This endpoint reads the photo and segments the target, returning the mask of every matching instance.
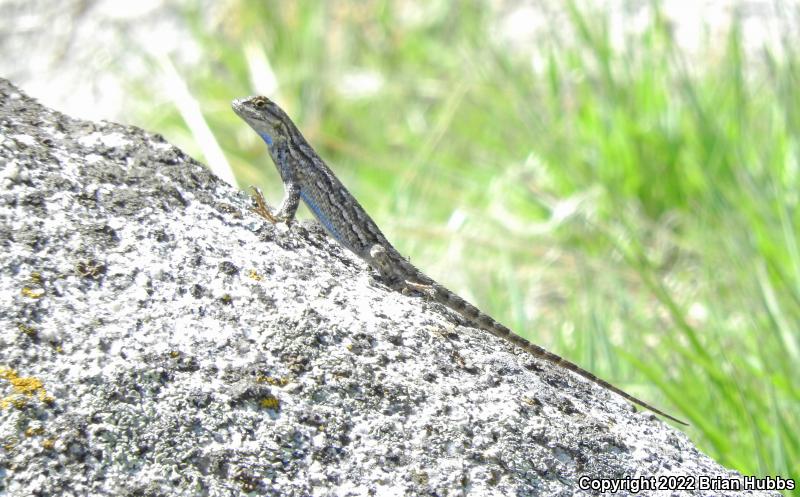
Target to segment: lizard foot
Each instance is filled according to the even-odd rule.
[[[432,285],[428,285],[422,284],[407,280],[405,280],[404,283],[406,289],[411,289],[423,294],[427,295],[431,298],[435,297],[436,290]]]
[[[250,187],[253,191],[253,197],[257,207],[251,209],[251,211],[272,223],[275,224],[279,222],[285,221],[285,218],[272,214],[272,213],[267,205],[262,192],[259,188],[255,186]]]

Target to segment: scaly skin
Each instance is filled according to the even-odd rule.
[[[451,309],[479,328],[514,343],[534,356],[571,371],[632,402],[680,424],[686,423],[631,395],[569,361],[515,334],[508,328],[424,274],[400,254],[385,237],[376,224],[308,143],[284,111],[265,96],[236,99],[232,105],[234,111],[258,133],[268,145],[269,152],[282,178],[286,194],[276,213],[271,212],[258,191],[256,212],[272,222],[292,222],[301,198],[331,236],[370,265],[395,289],[415,289]]]

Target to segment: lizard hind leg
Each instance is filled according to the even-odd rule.
[[[386,248],[380,244],[375,244],[370,247],[367,259],[372,267],[376,269],[383,279],[387,282],[389,286],[406,295],[407,295],[413,290],[431,297],[435,296],[436,291],[433,286],[409,280],[406,272],[401,270],[401,266],[398,265],[398,261],[393,260]]]
[[[402,291],[403,286],[402,281],[398,277],[385,247],[376,243],[370,247],[366,256],[362,256],[367,260],[371,267],[375,269],[388,286],[396,290]]]

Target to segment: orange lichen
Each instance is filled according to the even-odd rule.
[[[267,409],[278,410],[280,406],[280,402],[274,395],[268,395],[261,399],[260,403],[261,407]]]
[[[39,288],[23,287],[21,293],[23,296],[35,299],[41,298],[45,292],[43,289]]]
[[[281,387],[286,386],[289,382],[289,377],[276,377],[261,375],[256,378],[256,383],[266,383],[273,386],[277,386]]]
[[[34,337],[37,335],[37,331],[33,328],[27,325],[23,324],[18,324],[18,327],[19,331],[30,337]]]
[[[40,426],[36,426],[34,427],[30,427],[25,430],[25,434],[27,437],[31,437],[43,434],[44,432],[44,428]]]
[[[8,381],[13,389],[13,393],[0,399],[0,409],[6,409],[12,405],[19,409],[24,408],[30,399],[37,397],[41,401],[49,404],[54,400],[52,396],[48,395],[40,379],[33,377],[20,377],[13,369],[5,367],[0,367],[0,378]]]
[[[5,440],[4,441],[2,446],[4,450],[10,452],[15,449],[19,442],[17,438],[12,436]]]

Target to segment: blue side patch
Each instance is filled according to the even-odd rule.
[[[303,200],[312,211],[317,219],[321,222],[328,232],[340,243],[346,246],[341,237],[328,218],[314,202],[311,198],[309,198],[301,189],[300,195]]]
[[[258,133],[266,143],[268,146],[272,146],[273,142],[273,141],[270,135],[265,132],[259,131]]]

